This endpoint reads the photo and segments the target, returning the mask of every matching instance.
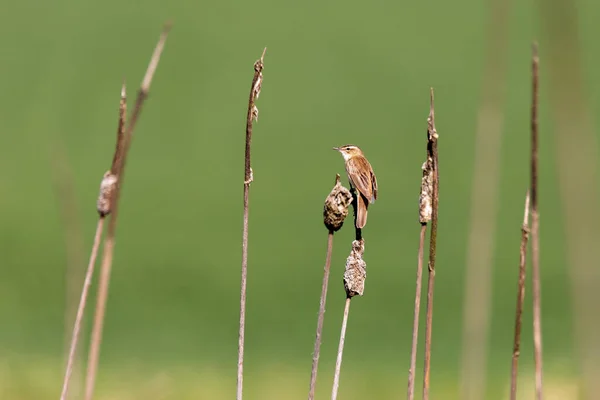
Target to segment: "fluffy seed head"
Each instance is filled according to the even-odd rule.
[[[352,297],[357,295],[362,296],[364,292],[364,288],[366,277],[366,263],[362,258],[364,251],[364,239],[359,240],[354,240],[352,243],[352,249],[346,261],[346,266],[344,274],[344,287],[346,291],[347,297]]]
[[[340,175],[336,174],[336,183],[329,195],[327,197],[325,201],[323,213],[324,221],[325,226],[332,232],[338,231],[342,226],[344,221],[348,214],[348,208],[354,198],[348,189],[341,185],[340,180]]]
[[[99,195],[97,201],[97,210],[101,217],[108,215],[112,209],[111,199],[112,201],[112,195],[116,187],[118,179],[116,175],[112,174],[109,170],[104,175],[100,185]]]

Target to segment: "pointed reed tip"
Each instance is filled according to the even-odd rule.
[[[433,87],[430,87],[430,109],[433,110],[434,106],[434,91]]]
[[[433,87],[430,87],[430,107],[428,119],[428,122],[433,124],[434,116],[434,92]]]
[[[264,57],[266,53],[267,47],[264,47],[260,60],[262,62],[264,62]]]
[[[168,34],[170,31],[173,25],[173,18],[169,19],[163,24],[163,34]]]
[[[124,77],[122,81],[121,94],[121,98],[126,98],[126,82]]]
[[[433,87],[430,87],[430,107],[429,114],[427,120],[428,127],[427,132],[428,141],[436,140],[438,136],[435,126],[435,121],[434,98],[434,91]]]

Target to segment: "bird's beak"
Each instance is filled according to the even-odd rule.
[[[333,150],[340,151],[339,147],[333,147]]]

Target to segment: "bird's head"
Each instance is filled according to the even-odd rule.
[[[334,147],[333,150],[336,150],[340,152],[345,160],[347,160],[355,156],[359,156],[363,155],[363,154],[360,148],[354,145],[343,145],[345,146],[338,147]]]

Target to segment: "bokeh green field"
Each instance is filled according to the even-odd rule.
[[[64,227],[54,182],[56,154],[65,154],[72,171],[77,206],[71,210],[82,230],[83,269],[95,227],[98,185],[113,156],[119,89],[124,77],[133,99],[163,22],[170,17],[175,22],[132,145],[123,197],[97,391],[99,399],[231,399],[235,394],[241,241],[244,124],[253,63],[267,45],[259,120],[254,129],[246,340],[245,399],[303,399],[307,392],[327,233],[321,219],[322,204],[344,162],[330,147],[352,142],[362,147],[378,175],[380,198],[370,211],[365,234],[368,277],[365,296],[352,303],[341,381],[341,399],[390,399],[404,396],[409,359],[418,232],[417,201],[424,155],[429,86],[436,88],[436,126],[440,135],[441,194],[432,363],[432,399],[459,399],[463,300],[475,134],[485,52],[485,28],[489,16],[488,3],[472,0],[454,2],[256,1],[190,2],[61,0],[53,2],[3,2],[0,28],[2,48],[0,116],[0,399],[58,399],[64,364],[66,261]],[[539,33],[539,13],[530,2],[513,2],[510,14],[498,209],[489,210],[489,218],[497,218],[486,399],[505,398],[510,370],[520,223],[528,176],[530,77],[530,41],[538,36],[542,53],[546,43]],[[553,126],[542,66],[540,191],[545,371],[550,398],[570,399],[576,391],[570,292],[554,158]],[[349,224],[336,234],[317,395],[326,398],[330,389],[344,298],[341,276],[353,233]],[[594,17],[600,10],[598,3],[578,0],[585,77],[593,111],[600,112],[600,76],[594,68],[600,58]],[[530,323],[524,323],[522,362],[522,390],[531,390],[533,361]],[[531,318],[529,295],[524,320]]]

